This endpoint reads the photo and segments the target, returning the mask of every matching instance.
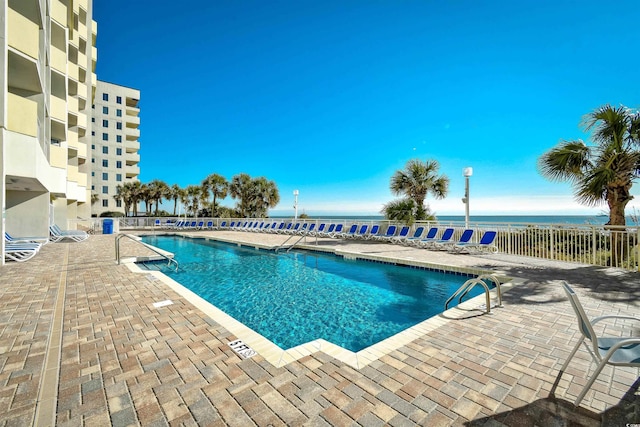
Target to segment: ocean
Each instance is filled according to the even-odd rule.
[[[509,223],[514,224],[518,223],[533,224],[556,224],[603,225],[609,220],[608,216],[598,215],[470,215],[470,223]],[[378,215],[309,215],[308,219],[317,219],[355,221],[377,221],[384,220],[384,216]],[[437,220],[441,222],[464,222],[465,218],[461,215],[437,215]],[[636,223],[632,217],[627,217],[627,225],[635,225]],[[272,218],[292,218],[283,216],[275,216]]]

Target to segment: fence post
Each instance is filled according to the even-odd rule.
[[[597,259],[596,253],[597,249],[596,232],[596,227],[594,226],[592,226],[592,250],[593,254],[592,261],[592,265],[596,265],[596,257]]]
[[[555,251],[554,250],[554,228],[552,224],[549,228],[550,232],[550,259],[553,260],[555,259],[554,255]]]

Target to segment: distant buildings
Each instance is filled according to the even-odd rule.
[[[99,216],[105,212],[124,212],[123,201],[114,199],[117,186],[132,181],[137,181],[140,172],[139,165],[139,138],[140,110],[138,106],[140,94],[138,90],[98,80],[92,117],[93,125],[91,150],[92,156],[91,191],[96,199],[92,205],[91,212],[93,216]]]

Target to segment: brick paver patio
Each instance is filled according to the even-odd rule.
[[[576,288],[589,315],[622,314],[638,316],[640,303],[640,274],[602,268],[495,255],[485,256],[451,255],[393,245],[335,241],[323,242],[323,247],[431,263],[490,270],[522,281],[503,295],[504,307],[493,309],[493,313],[449,321],[358,370],[320,351],[279,367],[259,355],[242,360],[227,344],[238,338],[152,274],[133,272],[127,265],[114,263],[114,235],[97,235],[84,242],[47,244],[34,259],[24,263],[7,263],[0,271],[0,425],[121,426],[201,425],[206,426],[332,425],[521,426],[627,425],[640,422],[640,402],[638,370],[617,367],[613,381],[610,366],[604,370],[578,409],[571,404],[586,382],[591,357],[582,349],[557,385],[557,373],[578,336],[574,315],[558,284],[565,279]],[[274,246],[287,237],[236,232],[208,232],[199,234]],[[122,252],[127,256],[144,255],[146,250],[132,241],[122,241]],[[156,308],[153,303],[170,299],[174,304]],[[619,324],[607,329],[610,334],[623,333]]]

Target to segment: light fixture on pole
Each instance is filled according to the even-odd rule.
[[[469,179],[473,173],[473,167],[467,167],[463,169],[463,175],[465,178],[465,194],[462,200],[465,205],[465,228],[469,228]]]
[[[298,191],[297,189],[293,191],[294,199],[294,206],[293,206],[295,211],[294,218],[294,220],[297,220],[298,213],[298,201],[299,189]]]

